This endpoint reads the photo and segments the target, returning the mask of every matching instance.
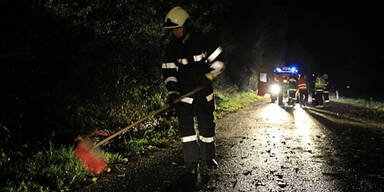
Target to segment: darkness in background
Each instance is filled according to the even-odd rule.
[[[273,7],[280,7],[285,11],[287,16],[286,55],[285,63],[298,65],[303,72],[309,75],[315,72],[328,74],[333,89],[338,89],[342,93],[355,97],[373,97],[376,99],[384,100],[384,89],[380,87],[381,77],[380,67],[384,65],[383,42],[383,33],[382,22],[383,14],[380,8],[378,1],[362,2],[364,1],[309,1],[293,0],[289,1],[273,0],[271,1],[235,1],[233,9],[233,14],[232,27],[238,29],[235,33],[239,47],[237,51],[239,56],[248,50],[251,45],[252,39],[252,33],[256,33],[258,29],[255,26],[259,17],[264,14],[268,14],[269,9]],[[345,89],[348,84],[351,89]]]
[[[340,89],[356,97],[363,97],[372,96],[378,99],[384,99],[383,95],[383,88],[379,85],[381,73],[379,69],[383,64],[384,59],[383,54],[383,31],[381,24],[382,12],[378,3],[371,2],[335,1],[292,1],[289,7],[289,35],[290,39],[298,41],[308,50],[313,57],[313,66],[310,66],[311,70],[322,73],[328,73],[333,87]],[[350,85],[350,90],[345,90],[347,85]]]
[[[276,21],[285,21],[287,26],[285,38],[275,42],[286,44],[286,63],[299,65],[302,71],[308,74],[314,72],[329,73],[331,87],[340,90],[341,94],[356,97],[373,97],[384,101],[380,67],[384,64],[383,43],[382,12],[378,3],[366,2],[336,1],[262,0],[232,0],[232,9],[226,11],[227,15],[221,18],[222,29],[226,32],[231,31],[225,38],[233,38],[234,49],[227,63],[227,74],[235,74],[240,77],[250,73],[250,69],[245,67],[238,71],[228,70],[232,64],[232,69],[240,68],[237,64],[253,62],[252,57],[256,34],[261,30],[258,24],[266,18],[277,17],[286,17]],[[35,15],[30,11],[31,4],[26,1],[14,1],[10,3],[0,0],[0,19],[2,26],[0,44],[0,83],[1,87],[0,110],[1,123],[11,125],[16,129],[21,129],[24,135],[35,134],[50,134],[49,131],[38,131],[29,129],[29,124],[38,127],[56,127],[60,125],[64,127],[70,127],[65,124],[68,120],[61,118],[68,116],[66,111],[64,115],[62,106],[68,106],[59,100],[75,100],[82,103],[83,98],[73,98],[63,99],[66,92],[80,92],[82,96],[98,94],[88,90],[87,79],[82,79],[82,74],[76,74],[78,67],[87,67],[76,63],[88,63],[82,61],[74,62],[70,60],[84,53],[76,48],[77,43],[92,41],[92,37],[85,32],[74,36],[66,23],[57,20],[44,12],[39,15]],[[95,62],[107,58],[104,51],[97,49],[95,53]],[[277,15],[276,10],[281,10],[285,14]],[[39,49],[35,49],[29,45],[38,45]],[[92,68],[93,72],[102,71],[97,68]],[[19,125],[26,125],[24,129]],[[352,87],[346,90],[347,85]]]
[[[341,90],[348,85],[357,93],[365,92],[379,95],[383,94],[383,89],[376,83],[380,81],[381,73],[379,69],[384,64],[383,31],[381,18],[384,16],[377,1],[364,2],[340,1],[310,1],[292,0],[288,1],[280,0],[240,0],[233,2],[233,9],[228,11],[228,16],[222,19],[229,19],[230,29],[234,31],[234,37],[238,47],[231,59],[236,60],[241,60],[243,55],[252,48],[252,35],[257,32],[257,22],[273,7],[281,7],[286,11],[287,19],[287,48],[286,63],[297,63],[305,73],[309,74],[313,72],[328,73],[333,86]],[[8,30],[3,30],[4,37],[1,41],[0,51],[7,50],[17,47],[14,42],[22,43],[28,33],[30,23],[27,3],[20,3],[15,2],[11,4],[7,3],[6,6],[1,6],[1,19],[3,26],[7,26]]]

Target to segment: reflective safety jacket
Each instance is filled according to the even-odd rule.
[[[197,33],[191,33],[189,38],[186,41],[184,45],[180,39],[173,39],[169,44],[166,50],[164,58],[162,60],[162,71],[164,82],[169,93],[176,92],[182,95],[200,86],[205,86],[205,88],[191,97],[184,98],[181,102],[192,104],[196,99],[209,101],[213,100],[213,91],[212,82],[205,75],[206,73],[210,73],[215,77],[221,73],[224,68],[224,64],[222,61],[222,48],[220,47],[215,39],[207,37]]]
[[[295,89],[296,91],[297,87],[297,83],[296,79],[291,77],[288,81],[287,88],[290,89]]]
[[[315,88],[318,89],[324,89],[325,87],[325,83],[326,83],[324,79],[321,77],[316,77],[315,84]]]
[[[307,88],[306,79],[301,77],[298,79],[298,89],[301,90],[307,90]]]

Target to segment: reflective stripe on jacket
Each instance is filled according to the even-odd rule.
[[[210,101],[214,98],[212,96],[213,91],[212,82],[204,75],[209,72],[214,78],[224,70],[224,64],[222,61],[222,49],[214,37],[206,36],[196,33],[191,33],[190,37],[186,41],[184,45],[179,39],[173,39],[168,46],[166,50],[165,55],[162,60],[162,72],[165,84],[168,91],[177,91],[182,95],[205,84],[206,88],[188,99],[182,100],[182,102],[192,104],[192,103],[196,97]]]
[[[298,82],[298,86],[299,90],[307,90],[306,80],[303,78],[299,78]]]

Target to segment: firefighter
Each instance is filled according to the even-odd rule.
[[[217,168],[217,163],[215,159],[215,136],[214,107],[214,99],[212,81],[224,70],[224,64],[222,60],[222,49],[214,38],[206,37],[195,31],[193,31],[189,15],[183,8],[176,6],[168,12],[165,18],[164,28],[170,30],[174,38],[169,43],[162,61],[162,72],[165,84],[168,91],[168,103],[170,103],[180,96],[200,86],[204,86],[204,89],[189,97],[184,98],[175,106],[178,118],[179,128],[183,150],[184,160],[189,170],[193,172],[195,171],[200,162],[208,168]],[[196,117],[198,125],[198,136],[194,128],[194,117]]]
[[[323,74],[323,78],[325,82],[324,87],[323,95],[324,97],[324,101],[325,103],[329,103],[329,93],[328,80],[328,76],[327,74]]]
[[[325,84],[325,80],[319,75],[317,75],[315,81],[315,106],[319,105],[322,106],[323,104],[323,93]]]
[[[278,105],[282,106],[283,104],[283,98],[285,95],[287,90],[287,86],[288,78],[285,74],[275,74],[275,81],[277,81],[280,86],[280,90],[278,96]]]
[[[307,80],[307,76],[305,75],[299,74],[298,81],[298,87],[299,97],[300,105],[301,105],[305,106],[307,103],[308,97]]]
[[[296,81],[295,74],[294,76],[293,74],[288,77],[287,88],[288,103],[289,105],[293,105],[295,103],[296,99],[297,83],[297,79]]]

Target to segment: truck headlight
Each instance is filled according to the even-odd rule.
[[[278,95],[281,89],[280,85],[276,84],[273,84],[270,89],[271,93],[276,95],[277,93]]]

